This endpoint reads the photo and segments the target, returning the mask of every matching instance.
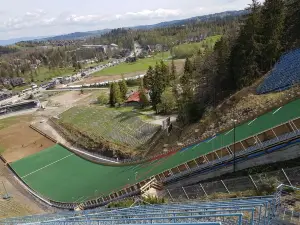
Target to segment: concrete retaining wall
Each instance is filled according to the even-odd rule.
[[[54,143],[57,143],[57,141],[53,138],[42,131],[31,124],[29,127],[43,136],[50,140]]]
[[[274,163],[282,161],[286,161],[292,159],[300,157],[300,144],[296,144],[280,150],[272,153],[271,154],[267,154],[257,158],[250,159],[247,161],[241,163],[237,163],[236,166],[236,171],[237,171],[257,166],[261,165]],[[195,175],[191,177],[184,179],[172,184],[167,185],[167,188],[174,188],[179,187],[186,186],[209,179],[209,178],[218,177],[225,174],[232,173],[233,171],[233,165],[228,166],[215,171],[204,174]]]

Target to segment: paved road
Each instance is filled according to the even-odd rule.
[[[74,91],[89,90],[107,90],[108,88],[109,87],[105,87],[101,88],[61,88],[50,90],[43,90],[43,92],[57,92],[70,91]]]

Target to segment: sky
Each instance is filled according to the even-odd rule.
[[[0,40],[4,40],[14,38],[26,37],[49,36],[74,32],[79,31],[85,31],[98,30],[108,28],[113,28],[152,24],[170,20],[186,18],[231,10],[241,10],[248,6],[252,0],[152,0],[148,1],[142,0],[116,0],[112,1],[94,0],[53,0],[49,1],[41,0],[0,0]]]

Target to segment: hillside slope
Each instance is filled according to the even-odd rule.
[[[174,124],[173,129],[170,135],[164,137],[158,142],[153,150],[150,154],[154,154],[162,151],[162,149],[180,146],[210,137],[219,132],[232,129],[233,125],[233,119],[237,119],[237,125],[248,120],[254,119],[260,115],[295,99],[300,98],[300,85],[296,85],[290,89],[280,92],[272,93],[261,95],[256,95],[256,89],[265,77],[263,77],[256,81],[252,86],[244,88],[227,99],[216,107],[207,109],[201,120],[197,123],[192,124],[181,128],[181,124]]]

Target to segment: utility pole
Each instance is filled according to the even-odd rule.
[[[233,120],[234,126],[234,131],[233,129],[234,134],[233,141],[233,147],[234,157],[233,161],[234,173],[236,172],[236,152],[235,148],[236,140],[236,124],[237,120]]]

